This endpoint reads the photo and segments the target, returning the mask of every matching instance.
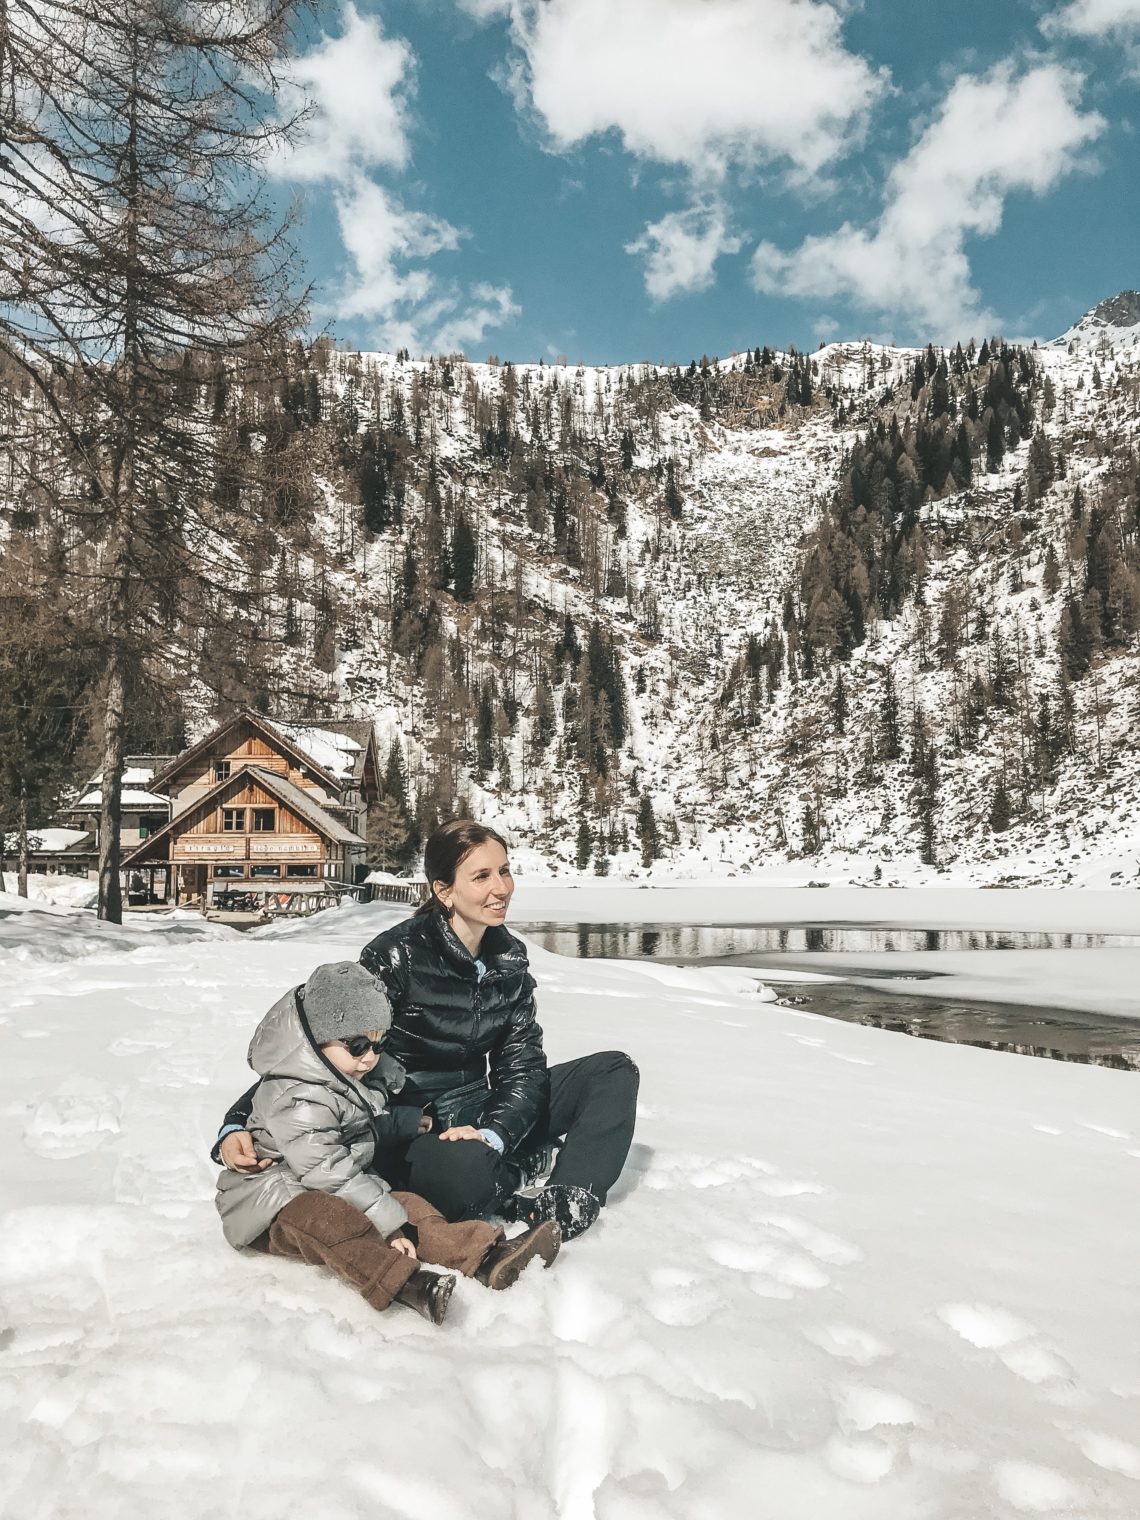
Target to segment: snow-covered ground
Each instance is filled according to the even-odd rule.
[[[37,949],[0,948],[12,969],[0,993],[0,1134],[6,1159],[0,1198],[0,1514],[30,1520],[226,1517],[279,1520],[301,1505],[317,1520],[380,1516],[596,1520],[1017,1520],[1025,1515],[1111,1520],[1140,1512],[1140,1373],[1134,1328],[1140,1131],[1134,1075],[910,1039],[775,1006],[743,971],[532,957],[551,1059],[615,1045],[629,1050],[643,1070],[639,1130],[629,1164],[598,1227],[503,1295],[461,1281],[442,1330],[398,1308],[378,1317],[331,1278],[292,1264],[237,1256],[221,1241],[207,1150],[226,1102],[247,1084],[244,1049],[268,1003],[321,960],[349,956],[400,911],[379,906],[330,912],[306,923],[188,942],[152,917],[142,945],[113,932],[75,965],[70,938],[89,917],[32,913],[8,919]],[[517,905],[530,918],[559,916],[555,890],[523,878]],[[1029,894],[991,893],[995,909],[1048,929]],[[957,922],[951,906],[910,893],[909,921]],[[665,921],[665,894],[617,888],[636,899],[640,921]],[[803,892],[816,922],[839,890]],[[700,922],[737,888],[704,889]],[[597,920],[605,884],[596,883],[588,917]]]

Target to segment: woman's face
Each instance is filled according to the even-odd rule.
[[[455,883],[450,886],[438,881],[433,884],[436,896],[452,911],[452,925],[463,940],[479,940],[484,929],[504,922],[514,888],[506,851],[496,841],[489,841],[472,849],[457,867]]]

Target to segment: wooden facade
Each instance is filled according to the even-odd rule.
[[[173,810],[169,824],[134,851],[123,864],[129,869],[154,871],[165,864],[174,901],[208,904],[223,892],[253,893],[259,900],[299,893],[344,889],[355,886],[366,875],[364,834],[368,807],[380,791],[374,739],[369,724],[297,725],[284,732],[256,714],[244,713],[217,729],[170,764],[152,783],[156,791],[169,793]],[[323,764],[299,746],[297,735],[308,731],[327,762]]]

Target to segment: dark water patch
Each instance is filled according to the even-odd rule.
[[[1140,1070],[1140,1024],[1132,1020],[1023,1005],[987,1003],[936,996],[914,996],[845,984],[815,984],[778,997],[779,1003],[837,1019],[929,1039],[1057,1060],[1105,1066],[1125,1070]]]

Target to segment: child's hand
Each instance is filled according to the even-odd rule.
[[[252,1138],[247,1130],[242,1129],[232,1132],[224,1137],[219,1146],[219,1154],[224,1165],[229,1169],[241,1174],[252,1174],[263,1170],[274,1163],[268,1158],[258,1159]]]
[[[476,1127],[468,1125],[450,1127],[438,1137],[444,1141],[472,1140],[487,1144],[485,1138]]]
[[[430,1115],[424,1113],[419,1122],[418,1133],[423,1134],[429,1133],[432,1128],[432,1119]]]
[[[418,1259],[415,1247],[411,1241],[405,1237],[397,1235],[388,1240],[391,1247],[402,1254],[414,1260]]]

